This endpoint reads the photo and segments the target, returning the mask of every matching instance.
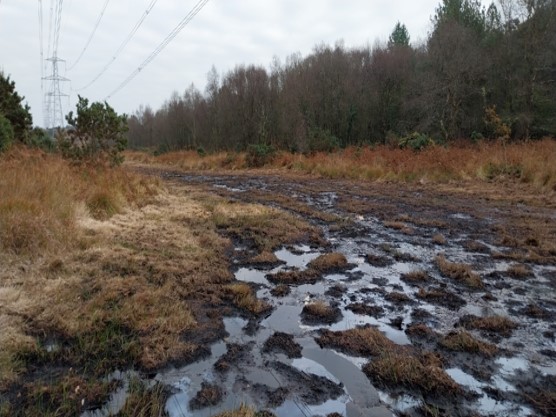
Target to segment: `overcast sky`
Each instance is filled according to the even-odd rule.
[[[268,67],[275,55],[283,62],[288,55],[298,52],[305,56],[319,43],[333,44],[342,39],[346,47],[358,47],[386,40],[398,20],[407,25],[413,43],[425,39],[431,28],[430,17],[440,0],[211,0],[200,12],[159,55],[124,88],[107,101],[118,111],[131,114],[142,104],[158,108],[174,91],[183,92],[192,82],[203,92],[207,74],[213,64],[221,74],[239,64],[257,64]],[[62,91],[71,95],[62,101],[64,113],[74,108],[78,89],[90,82],[102,69],[153,0],[110,0],[97,31],[83,57],[72,70],[68,70],[83,49],[101,13],[105,0],[64,0],[62,9],[58,56],[67,62],[60,64],[60,73],[72,81],[61,85]],[[35,124],[43,126],[38,6],[38,0],[0,0],[0,68],[16,82],[17,89],[31,107]],[[102,100],[133,72],[190,11],[199,0],[158,0],[136,35],[101,78],[89,88],[79,93],[92,100]],[[53,0],[43,0],[43,44],[45,59],[48,49],[50,6]]]

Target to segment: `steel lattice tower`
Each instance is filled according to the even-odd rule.
[[[69,97],[69,95],[62,93],[60,89],[60,82],[66,82],[70,80],[59,75],[58,62],[65,62],[55,55],[53,57],[46,59],[51,63],[52,69],[52,73],[48,76],[44,77],[43,79],[50,82],[50,86],[44,95],[43,112],[44,120],[44,124],[47,129],[52,129],[65,126],[64,115],[62,107],[62,97]]]

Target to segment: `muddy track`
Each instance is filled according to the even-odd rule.
[[[176,389],[167,406],[170,415],[206,416],[247,402],[280,416],[343,415],[351,416],[416,415],[461,415],[506,416],[553,415],[556,395],[556,296],[556,213],[553,206],[525,204],[514,198],[495,198],[462,190],[440,191],[426,185],[365,184],[332,180],[246,175],[202,175],[150,170],[170,181],[203,188],[232,200],[270,205],[296,214],[321,227],[327,244],[309,243],[275,250],[278,262],[254,265],[247,261],[257,254],[251,243],[234,235],[233,271],[237,280],[249,283],[273,310],[255,322],[235,316],[224,320],[228,338],[211,346],[211,356],[198,363],[159,374],[157,378]],[[417,375],[401,374],[396,384],[387,377],[397,370],[385,369],[392,354],[415,367],[437,370],[448,384],[429,387]],[[388,349],[358,350],[353,337],[344,337],[346,331],[366,326],[378,329],[387,339]],[[218,387],[224,392],[218,403],[203,411],[189,410],[186,405],[208,383]],[[314,272],[309,263],[324,253],[343,254],[348,266],[335,270]],[[333,331],[338,344],[321,349],[316,342],[323,331]],[[284,277],[310,277],[296,281],[278,281]],[[307,319],[307,306],[316,306],[314,315]],[[332,319],[323,315],[333,311]],[[320,321],[318,311],[324,311]]]

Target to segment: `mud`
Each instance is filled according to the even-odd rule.
[[[326,242],[310,241],[263,254],[248,240],[236,235],[232,242],[242,249],[231,252],[230,264],[237,280],[252,284],[258,298],[271,305],[273,310],[248,322],[238,317],[223,318],[227,343],[222,342],[223,326],[212,326],[213,334],[205,340],[209,354],[189,366],[162,371],[156,379],[176,390],[166,407],[171,416],[209,416],[244,402],[269,411],[279,417],[324,415],[369,416],[481,415],[499,417],[508,416],[550,415],[556,390],[556,365],[554,339],[556,256],[550,248],[555,246],[556,232],[545,225],[555,221],[553,210],[540,206],[515,204],[510,200],[491,200],[459,190],[438,191],[423,185],[360,184],[342,181],[239,175],[194,175],[174,174],[172,180],[207,189],[231,199],[274,206],[304,217],[322,229]],[[401,358],[384,356],[385,351],[403,355],[409,368],[419,369],[420,376],[438,373],[442,385],[432,386],[413,375],[397,385],[380,380],[377,365],[399,365]],[[212,414],[203,414],[188,405],[205,384],[217,385],[225,393],[219,404],[210,408]],[[334,320],[307,321],[307,306],[321,301],[336,310]],[[331,253],[341,254],[345,260],[329,268],[315,268],[316,258]],[[372,328],[373,340],[348,338],[341,332]],[[465,330],[472,336],[468,350],[456,348],[462,340],[453,338]],[[497,326],[491,324],[497,316],[506,319]],[[220,324],[225,313],[212,319]],[[432,392],[450,394],[444,399]]]

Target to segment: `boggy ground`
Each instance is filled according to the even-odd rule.
[[[553,197],[510,193],[520,188],[507,185],[458,188],[448,184],[439,189],[428,185],[373,184],[273,175],[196,175],[148,169],[142,171],[164,178],[167,189],[146,206],[103,220],[81,222],[84,243],[54,259],[5,269],[3,314],[24,324],[25,343],[13,351],[14,372],[1,380],[0,415],[157,415],[168,413],[173,416],[255,415],[254,409],[242,407],[235,413],[224,412],[245,402],[262,411],[256,415],[300,416],[317,415],[388,416],[385,406],[398,415],[553,415],[556,400],[555,363],[556,207]],[[37,284],[30,278],[42,276]]]
[[[397,415],[523,415],[552,415],[556,406],[555,316],[556,312],[556,206],[554,196],[530,194],[519,185],[505,184],[430,185],[418,184],[359,183],[347,181],[255,174],[198,175],[163,172],[163,177],[196,185],[238,202],[261,204],[282,209],[309,221],[323,231],[327,243],[288,247],[265,257],[269,261],[257,264],[250,261],[261,252],[246,240],[237,241],[233,268],[236,278],[256,286],[258,296],[274,308],[273,314],[258,327],[246,324],[242,337],[250,337],[255,350],[263,349],[266,338],[274,331],[289,331],[306,352],[310,336],[323,348],[342,353],[358,366],[378,390],[382,401]],[[345,257],[339,267],[320,273],[313,268],[314,260],[323,254],[330,258]],[[279,325],[281,319],[294,321],[288,325]]]

